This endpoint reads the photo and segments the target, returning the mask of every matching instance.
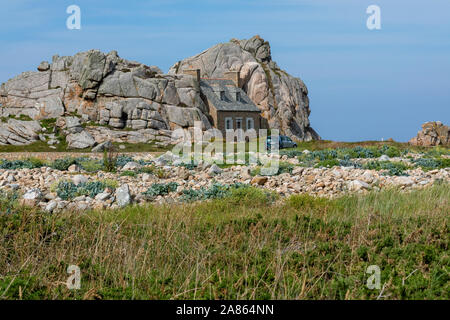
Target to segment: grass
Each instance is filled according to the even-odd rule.
[[[53,215],[18,206],[12,196],[0,196],[0,295],[2,299],[358,299],[449,299],[450,270],[449,239],[450,185],[442,183],[423,190],[404,193],[395,189],[361,195],[353,195],[331,200],[298,195],[282,201],[269,197],[259,189],[250,188],[238,189],[226,198],[202,202],[166,205],[135,206],[113,211],[67,212]],[[68,277],[67,266],[75,264],[81,268],[81,290],[67,290],[65,283]],[[366,287],[367,269],[370,265],[378,265],[381,270],[381,283],[383,290],[371,290]]]
[[[353,148],[358,146],[367,148],[368,147],[382,147],[385,145],[395,147],[401,151],[408,150],[419,152],[426,152],[437,147],[430,147],[412,146],[407,143],[391,141],[372,141],[350,142],[344,142],[325,140],[313,140],[315,141],[302,142],[298,142],[298,148],[289,150],[302,150],[307,149],[311,151],[328,149],[345,148]]]
[[[40,152],[44,153],[53,152],[63,152],[82,153],[91,152],[92,148],[80,149],[67,149],[67,144],[64,138],[61,138],[59,144],[54,145],[56,149],[51,148],[46,142],[41,141],[37,141],[28,145],[19,146],[9,145],[0,145],[0,152],[22,152]],[[136,152],[164,152],[171,149],[173,146],[166,147],[158,146],[153,143],[113,143],[119,153]],[[125,148],[121,149],[118,147],[122,144]]]

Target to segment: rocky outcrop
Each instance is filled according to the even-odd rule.
[[[87,120],[119,129],[125,128],[162,130],[193,127],[195,120],[209,121],[202,114],[206,109],[200,97],[198,84],[191,75],[162,75],[160,69],[120,58],[115,51],[105,54],[96,50],[92,50],[67,57],[54,56],[51,64],[46,62],[40,64],[37,72],[25,72],[3,84],[0,89],[1,116],[6,117],[24,115],[36,120],[59,117],[69,114],[75,114]]]
[[[427,122],[422,125],[422,130],[418,132],[417,136],[413,138],[409,141],[410,144],[418,146],[429,146],[446,145],[450,145],[450,127],[445,125],[442,122],[439,121],[435,122]]]
[[[181,74],[186,68],[197,68],[201,70],[201,76],[209,78],[222,78],[228,70],[240,71],[240,86],[261,110],[263,117],[267,119],[271,128],[278,128],[284,134],[296,139],[307,140],[320,139],[319,135],[311,128],[308,117],[310,113],[308,94],[307,88],[301,79],[292,76],[280,69],[271,56],[271,49],[269,43],[258,36],[255,36],[247,40],[238,40],[234,39],[227,43],[221,43],[197,55],[178,62],[169,70],[169,74]]]
[[[10,119],[5,123],[0,123],[0,145],[5,145],[9,144],[14,145],[26,145],[32,142],[39,140],[39,133],[42,129],[38,121],[23,121],[14,119]]]
[[[151,133],[144,136],[166,137],[167,133],[178,128],[188,129],[193,127],[195,121],[201,121],[204,130],[211,128],[207,108],[202,98],[198,82],[193,76],[182,74],[183,69],[190,67],[199,67],[204,77],[223,77],[225,72],[232,70],[239,70],[241,75],[240,85],[262,111],[262,115],[268,120],[271,127],[281,129],[282,133],[301,140],[320,139],[310,126],[308,118],[310,113],[307,88],[301,80],[293,77],[281,70],[271,58],[269,43],[256,36],[248,40],[234,40],[225,44],[219,44],[193,57],[179,62],[171,68],[169,74],[163,74],[159,68],[120,58],[115,50],[106,54],[96,50],[78,53],[73,56],[54,56],[51,63],[44,61],[38,66],[36,72],[25,72],[1,85],[0,90],[0,117],[9,118],[23,115],[35,120],[55,118],[64,118],[73,124],[68,124],[67,134],[78,138],[84,129],[77,122],[95,122],[110,129],[131,129],[137,131],[146,130]],[[7,139],[0,138],[0,143],[10,143]],[[11,139],[20,143],[26,143],[19,139]],[[139,141],[146,140],[141,134]],[[94,136],[97,143],[103,143]]]

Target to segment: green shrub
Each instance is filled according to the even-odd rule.
[[[228,206],[229,205],[253,207],[262,207],[270,205],[278,199],[278,194],[275,192],[263,189],[252,187],[254,186],[243,184],[234,184],[230,189],[229,194],[224,198]]]
[[[178,183],[174,182],[172,182],[165,184],[161,184],[157,183],[153,184],[144,192],[142,194],[150,198],[154,198],[160,195],[163,196],[163,195],[167,195],[168,193],[176,191],[177,187],[178,187]]]
[[[56,159],[50,166],[55,169],[58,170],[62,171],[66,171],[72,164],[76,164],[76,159],[69,157],[62,159]]]
[[[339,160],[339,166],[346,167],[362,168],[362,165],[356,162],[349,160],[345,159],[343,160]]]
[[[138,174],[136,172],[129,170],[125,170],[127,171],[122,171],[120,175],[121,176],[125,176],[134,177]]]
[[[14,208],[17,206],[17,201],[19,197],[19,195],[16,191],[10,192],[5,192],[4,190],[0,190],[0,216],[2,213],[9,214],[13,213]]]
[[[318,168],[323,167],[330,168],[335,166],[339,166],[340,165],[340,161],[336,159],[331,159],[333,160],[323,160],[316,164],[315,167]]]
[[[77,186],[77,190],[76,195],[79,196],[84,195],[93,198],[98,194],[103,192],[107,186],[103,182],[99,181],[92,181],[90,182],[84,183]]]
[[[225,185],[218,183],[214,183],[208,188],[203,187],[197,190],[191,189],[187,189],[183,190],[183,194],[181,198],[182,201],[195,201],[213,199],[218,199],[227,197],[232,195],[232,190],[240,189],[245,187],[246,185],[239,183],[234,184],[230,185]]]
[[[26,160],[7,160],[3,159],[0,164],[0,169],[15,170],[22,169],[26,168],[31,169],[42,167],[44,163],[38,159],[34,158],[30,158]]]
[[[164,170],[153,165],[148,166],[145,162],[143,167],[136,172],[141,173],[143,173],[152,174],[156,176],[160,179],[166,178],[165,177],[166,175]]]
[[[407,175],[404,171],[408,169],[409,167],[405,164],[401,162],[379,161],[373,161],[366,163],[363,167],[364,169],[375,170],[387,170],[386,174],[388,175],[397,176]]]
[[[413,161],[416,166],[420,167],[425,171],[437,169],[441,169],[450,167],[450,159],[444,158],[440,159],[426,158],[418,158],[420,159],[413,160]]]
[[[193,161],[189,161],[191,162],[183,162],[178,165],[178,166],[183,167],[184,167],[189,170],[194,170],[197,166],[197,164]]]
[[[73,182],[69,181],[61,181],[57,184],[56,189],[57,196],[64,200],[68,200],[73,198],[76,197],[78,188],[77,187]]]
[[[102,170],[103,169],[103,165],[102,162],[96,159],[85,158],[85,159],[77,161],[76,162],[80,167],[88,172],[97,172]]]
[[[257,167],[251,171],[251,175],[253,176],[260,175],[278,175],[284,173],[292,173],[294,167],[293,165],[286,162],[279,162],[278,164],[278,168],[275,168],[277,167],[273,165],[273,162],[269,162],[264,165],[264,167]],[[264,173],[263,168],[267,169]],[[268,169],[272,169],[273,166],[273,171]]]
[[[115,161],[115,166],[118,167],[123,167],[126,163],[134,161],[132,157],[124,155],[118,155]]]
[[[64,200],[69,200],[75,198],[75,197],[84,195],[93,198],[98,194],[101,193],[108,187],[112,189],[116,189],[112,185],[107,183],[104,181],[91,181],[86,183],[82,183],[76,186],[72,181],[63,180],[58,182],[55,189],[56,189],[57,196]]]
[[[401,156],[401,152],[395,147],[394,146],[390,146],[384,145],[381,150],[382,150],[382,153],[390,157],[399,157]]]
[[[293,195],[289,197],[286,201],[287,205],[293,208],[304,209],[317,209],[331,207],[335,206],[333,201],[326,198],[319,197],[315,197],[308,194],[299,194],[297,195]]]
[[[119,159],[122,156],[117,156],[114,149],[110,148],[111,149],[104,149],[103,154],[103,169],[107,172],[115,172],[118,165]],[[119,167],[122,167],[125,165],[125,162],[124,164]]]

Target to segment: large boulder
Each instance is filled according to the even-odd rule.
[[[128,184],[124,184],[117,188],[115,193],[116,201],[117,205],[120,207],[124,207],[131,203],[131,196]]]
[[[442,122],[439,121],[435,122],[427,122],[422,125],[422,130],[418,132],[417,136],[413,138],[409,141],[410,144],[418,146],[429,146],[446,145],[450,145],[450,127],[445,125]]]
[[[15,145],[26,145],[39,140],[39,133],[42,129],[38,121],[25,121],[13,119],[9,119],[7,123],[0,123],[0,145],[4,145],[8,144]]]
[[[271,128],[278,128],[284,134],[296,139],[307,140],[320,139],[319,135],[311,128],[308,117],[310,113],[308,91],[302,80],[292,76],[280,69],[272,59],[270,45],[259,36],[255,36],[247,40],[238,40],[234,39],[227,43],[221,43],[197,55],[178,62],[169,70],[169,74],[179,74],[188,68],[200,68],[202,77],[215,78],[223,78],[226,72],[231,70],[240,71],[240,85],[256,105],[261,109],[263,117],[267,119]]]
[[[90,133],[84,130],[82,132],[78,133],[72,133],[66,136],[66,140],[68,144],[68,148],[75,149],[82,149],[89,148],[93,147],[96,143],[95,139],[93,137]]]

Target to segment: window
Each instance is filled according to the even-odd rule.
[[[247,118],[246,121],[246,126],[247,130],[254,129],[254,119],[252,118]]]
[[[228,130],[232,130],[233,128],[233,121],[231,117],[226,117],[225,120],[225,129]]]
[[[241,101],[241,93],[240,92],[236,92],[236,101],[239,102]]]
[[[241,118],[236,118],[236,129],[243,129],[243,124],[242,126],[243,119]]]
[[[225,100],[225,91],[221,90],[222,91],[218,91],[216,92],[218,97],[221,101]]]

